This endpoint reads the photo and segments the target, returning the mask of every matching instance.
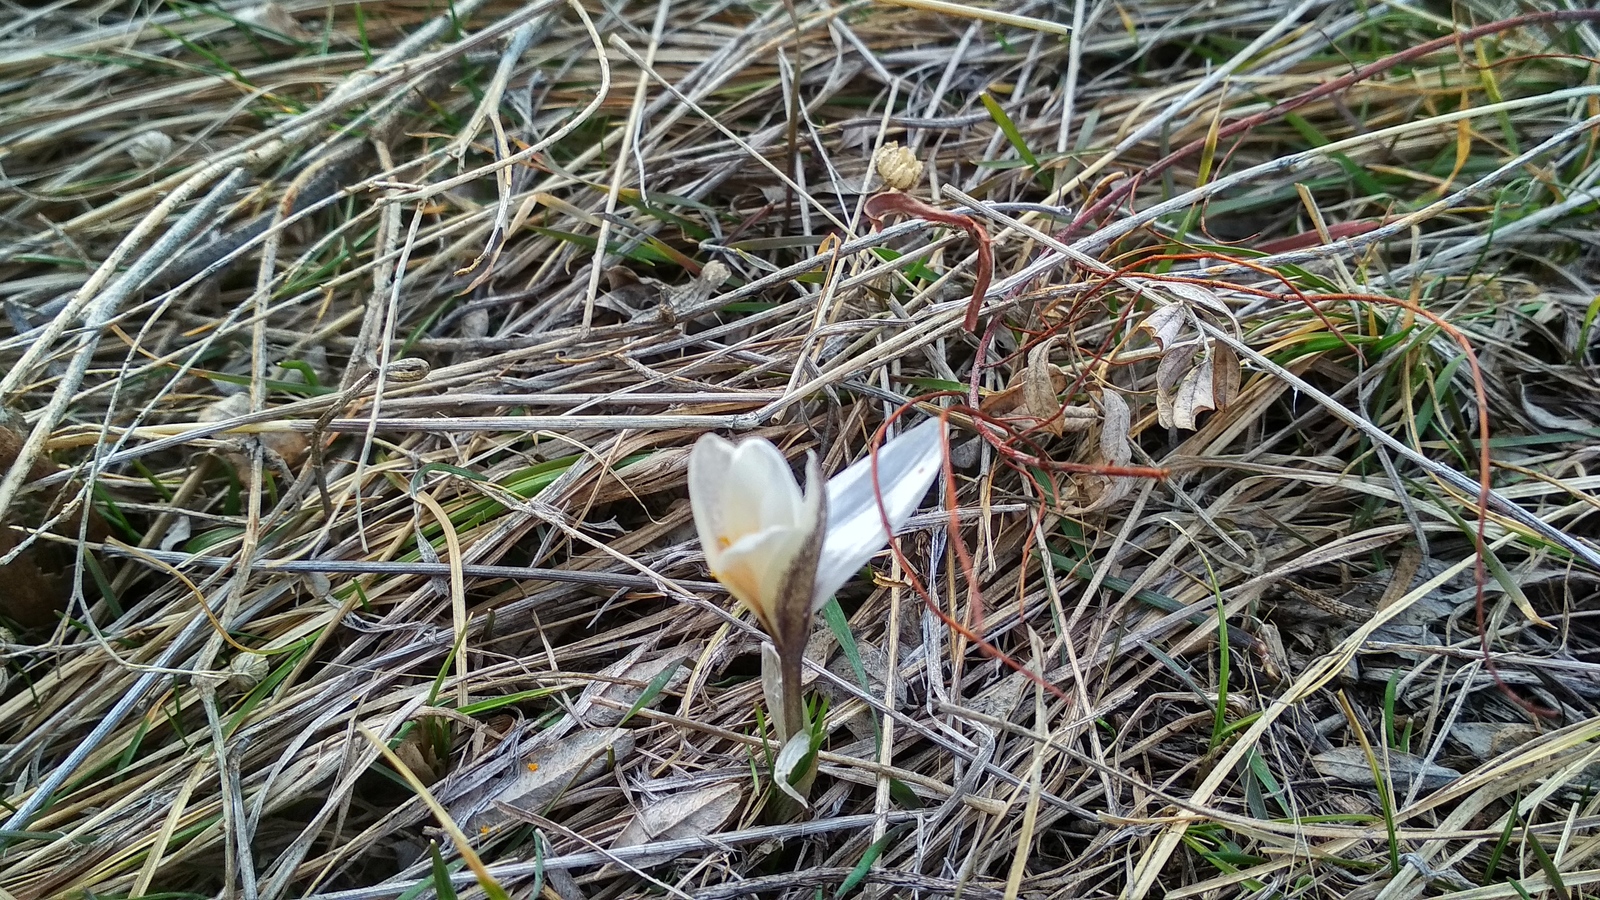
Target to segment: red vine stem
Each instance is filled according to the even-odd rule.
[[[970,216],[945,210],[897,190],[889,190],[873,195],[864,204],[863,215],[877,227],[888,214],[900,214],[964,230],[977,245],[977,257],[974,278],[974,284],[964,320],[964,328],[975,335],[983,300],[991,282],[994,268],[992,242],[985,228]]]
[[[1139,173],[1143,179],[1159,174],[1186,157],[1204,148],[1209,142],[1233,137],[1314,101],[1339,92],[1394,67],[1467,42],[1520,27],[1561,22],[1600,21],[1600,9],[1548,11],[1515,16],[1428,41],[1359,68],[1354,71],[1219,129],[1216,135],[1199,138],[1161,158]],[[1478,516],[1474,535],[1476,596],[1475,611],[1484,663],[1501,693],[1526,712],[1536,717],[1552,717],[1556,712],[1534,704],[1516,695],[1502,678],[1490,652],[1486,625],[1484,592],[1487,578],[1484,555],[1488,552],[1486,529],[1492,489],[1491,457],[1486,390],[1476,356],[1465,336],[1436,316],[1410,304],[1390,298],[1369,297],[1370,301],[1401,305],[1437,323],[1464,350],[1473,378],[1476,404],[1479,409],[1479,443]],[[1139,179],[1129,179],[1112,187],[1096,202],[1082,211],[1066,229],[1067,235],[1078,231],[1085,223],[1094,221],[1130,195]]]
[[[1476,595],[1475,600],[1475,615],[1485,667],[1502,695],[1532,716],[1548,718],[1556,716],[1558,711],[1534,704],[1513,692],[1501,675],[1490,651],[1486,623],[1484,591],[1487,579],[1485,557],[1488,552],[1486,529],[1492,494],[1492,461],[1489,425],[1489,408],[1484,377],[1472,344],[1464,333],[1437,314],[1411,301],[1374,294],[1340,294],[1317,295],[1320,301],[1352,301],[1399,307],[1433,323],[1462,349],[1473,380],[1475,405],[1478,409],[1479,467],[1477,507],[1477,518],[1474,533]],[[1320,317],[1333,334],[1340,333],[1320,312],[1313,301],[1279,273],[1243,260],[1247,266],[1280,281],[1303,303]],[[1182,261],[1209,258],[1213,254],[1163,254],[1150,259]],[[1273,298],[1268,292],[1230,284],[1230,289],[1266,298]]]
[[[965,625],[941,608],[916,573],[915,568],[904,554],[893,534],[882,495],[878,466],[878,452],[890,425],[914,406],[909,402],[894,411],[875,432],[869,444],[873,490],[882,526],[890,537],[888,545],[908,582],[930,611],[949,628],[992,658],[996,659],[1063,701],[1072,701],[1066,693],[988,641],[972,627]],[[972,417],[979,434],[997,448],[1009,464],[1021,469],[1026,477],[1033,478],[1023,467],[1030,466],[1066,472],[1095,473],[1110,476],[1164,478],[1169,474],[1167,469],[1139,467],[1100,466],[1057,461],[1021,452],[998,438],[1000,430],[983,427],[983,423],[1001,425],[975,409],[963,410]],[[944,499],[952,547],[967,584],[970,608],[977,628],[981,628],[982,612],[981,590],[978,584],[975,562],[961,537],[953,468],[947,439],[941,461],[946,490]],[[938,396],[959,396],[958,392],[944,391],[917,398],[926,401]],[[948,425],[950,415],[955,409],[940,410],[939,417]],[[1013,435],[1012,439],[1030,443],[1025,436]]]

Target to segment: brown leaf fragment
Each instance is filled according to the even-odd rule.
[[[1220,343],[1213,343],[1209,349],[1213,359],[1213,391],[1216,401],[1216,410],[1226,409],[1237,397],[1240,391],[1242,374],[1238,357],[1232,349]]]
[[[1041,419],[1062,413],[1064,431],[1084,431],[1098,416],[1098,412],[1079,407],[1068,407],[1062,412],[1058,396],[1068,387],[1068,376],[1057,367],[1046,363],[1040,365],[1035,363],[1035,358],[1042,358],[1044,354],[1030,353],[1027,365],[1014,371],[1005,388],[985,395],[980,399],[980,409],[986,415],[997,418],[1021,415]],[[1048,370],[1048,382],[1045,382],[1044,370]],[[1086,423],[1073,420],[1089,419]]]
[[[11,522],[0,523],[0,558],[16,552],[16,557],[0,568],[0,616],[25,630],[54,626],[67,608],[74,592],[73,577],[77,569],[76,548],[72,544],[36,539],[26,549],[16,549],[29,538],[27,532],[12,525],[18,520],[31,529],[49,521],[77,490],[77,484],[66,484],[39,493],[15,505]],[[0,410],[0,471],[16,465],[29,429],[22,417],[8,410]],[[81,507],[51,527],[54,534],[76,540],[87,514],[87,539],[91,542],[104,542],[111,529],[96,509]],[[33,460],[25,481],[31,482],[54,473],[58,467],[46,457]],[[94,580],[85,576],[82,590],[91,602],[100,596]]]
[[[429,741],[429,729],[419,727],[413,729],[394,749],[401,762],[426,785],[434,784],[441,776],[449,762],[436,759]]]
[[[1174,427],[1173,410],[1173,395],[1166,391],[1157,391],[1156,400],[1158,424],[1164,428],[1170,429]]]
[[[0,468],[9,469],[15,464],[28,435],[29,427],[22,416],[9,410],[0,410]],[[41,457],[32,462],[27,480],[31,481],[51,475],[57,468],[49,460]]]
[[[659,448],[640,461],[616,470],[615,477],[625,483],[627,492],[636,495],[645,495],[680,486],[687,467],[689,452],[687,448],[669,448]]]
[[[1017,411],[1024,403],[1024,384],[1020,378],[1016,378],[1003,389],[984,395],[979,402],[980,411],[990,417],[1003,418]]]
[[[1131,438],[1131,411],[1126,401],[1118,391],[1104,390],[1100,398],[1103,414],[1099,438],[1100,453],[1106,463],[1124,467],[1132,462]]]
[[[1158,365],[1156,378],[1158,392],[1171,393],[1190,369],[1194,360],[1201,348],[1200,343],[1190,343],[1170,348],[1162,357]]]
[[[1071,405],[1061,408],[1061,423],[1063,431],[1069,433],[1078,433],[1088,430],[1100,420],[1100,413],[1090,406]]]
[[[589,726],[614,726],[620,724],[627,711],[640,699],[646,686],[665,671],[672,669],[666,689],[682,683],[687,677],[687,672],[680,668],[688,657],[681,651],[645,657],[642,645],[624,658],[601,671],[598,678],[586,688],[574,704],[572,712],[575,718]]]
[[[67,560],[51,559],[41,566],[41,559],[57,548],[52,545],[36,544],[0,569],[0,576],[5,579],[6,589],[0,593],[0,616],[25,629],[41,628],[53,625],[70,600],[71,592],[70,578],[71,564]],[[9,527],[0,527],[0,554],[10,554],[20,542],[16,532]]]
[[[1158,307],[1135,326],[1135,331],[1145,331],[1154,342],[1164,349],[1176,342],[1186,322],[1185,310],[1179,305],[1175,304]]]
[[[1131,436],[1132,412],[1125,398],[1116,390],[1106,389],[1097,393],[1101,412],[1100,426],[1095,445],[1097,452],[1092,461],[1097,465],[1127,466],[1132,461],[1132,445]],[[1072,476],[1081,505],[1070,511],[1075,514],[1086,513],[1112,505],[1128,495],[1136,479],[1129,477],[1085,473]]]
[[[662,321],[667,322],[690,318],[715,307],[715,301],[710,300],[718,290],[731,276],[731,270],[720,261],[712,260],[707,262],[689,285],[680,287],[668,287],[664,292],[664,308],[658,313]]]
[[[1409,790],[1413,782],[1420,781],[1420,789],[1424,791],[1436,790],[1461,777],[1459,772],[1450,768],[1425,762],[1422,758],[1391,749],[1379,758],[1379,774],[1388,777],[1396,790]],[[1319,774],[1346,784],[1368,787],[1375,787],[1374,770],[1365,751],[1359,746],[1346,746],[1312,756],[1312,764]]]
[[[743,804],[743,789],[738,783],[724,783],[676,793],[646,803],[613,840],[612,848],[631,847],[649,843],[715,835]],[[635,865],[656,865],[672,860],[674,853],[634,860]]]
[[[240,15],[241,19],[264,27],[253,31],[273,39],[283,41],[307,41],[316,37],[316,33],[306,29],[288,9],[273,0],[269,0],[257,8]]]
[[[605,773],[612,765],[626,761],[633,753],[635,742],[633,731],[622,728],[611,727],[579,730],[535,749],[522,758],[513,772],[499,784],[492,787],[478,805],[481,811],[468,819],[468,831],[491,828],[512,818],[493,804],[500,803],[513,809],[542,814],[558,803],[563,794]]]
[[[1048,360],[1053,341],[1048,339],[1029,351],[1024,366],[1014,370],[1005,388],[986,395],[980,400],[980,409],[985,415],[995,418],[1028,418],[1055,436],[1086,431],[1099,421],[1100,412],[1089,406],[1063,404],[1061,395],[1068,387],[1071,379],[1062,369]]]
[[[291,466],[298,464],[305,456],[310,446],[308,438],[299,432],[284,431],[280,432],[263,432],[255,436],[265,448]],[[248,415],[251,410],[249,394],[241,391],[221,398],[208,404],[200,410],[197,419],[203,423],[218,423]],[[247,471],[251,465],[249,457],[237,451],[224,451],[221,455],[239,471]]]
[[[1524,724],[1513,724],[1458,722],[1452,728],[1449,736],[1463,747],[1474,760],[1485,762],[1526,744],[1539,736],[1540,732],[1537,727]]]
[[[1237,357],[1230,349],[1214,343],[1204,345],[1196,343],[1176,347],[1162,358],[1156,374],[1158,420],[1163,427],[1196,431],[1199,415],[1204,412],[1220,410],[1238,394],[1241,374]]]
[[[1215,292],[1201,285],[1184,282],[1162,282],[1162,286],[1181,299],[1205,308],[1231,320],[1233,313]]]
[[[1208,355],[1199,360],[1198,364],[1189,370],[1173,391],[1172,408],[1172,427],[1184,430],[1196,430],[1198,417],[1201,412],[1214,410],[1216,406],[1212,373],[1212,358]]]
[[[1023,391],[1023,406],[1027,413],[1040,421],[1045,429],[1058,436],[1063,433],[1062,406],[1058,394],[1056,369],[1048,360],[1052,341],[1046,340],[1034,348],[1028,355],[1022,381]]]

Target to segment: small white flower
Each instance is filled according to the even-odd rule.
[[[752,438],[736,444],[707,433],[695,445],[689,461],[689,487],[693,516],[711,572],[735,597],[749,607],[779,647],[803,646],[813,613],[889,541],[873,485],[871,456],[859,461],[821,487],[821,470],[813,454],[808,461],[807,488],[802,492],[780,451],[766,439]],[[941,421],[933,418],[888,441],[877,453],[880,491],[891,531],[900,530],[939,473],[944,429]]]

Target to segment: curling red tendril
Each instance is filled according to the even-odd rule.
[[[1066,693],[1001,650],[974,629],[981,629],[982,601],[974,561],[961,538],[953,468],[947,439],[941,461],[945,484],[953,487],[945,491],[944,501],[953,548],[967,584],[969,609],[975,624],[972,628],[947,613],[931,595],[892,536],[889,546],[910,585],[931,612],[949,628],[987,655],[999,661],[1062,700],[1071,701]],[[1059,461],[1048,458],[1026,434],[1013,431],[1006,421],[963,406],[940,410],[939,416],[948,425],[952,413],[960,413],[983,425],[977,431],[999,454],[1001,459],[1043,490],[1029,467],[1051,472],[1070,473],[1089,473],[1110,476],[1165,478],[1169,470],[1148,467],[1108,466]],[[874,494],[885,533],[892,533],[879,483],[878,452],[890,426],[918,402],[927,402],[942,396],[960,397],[958,392],[944,391],[922,395],[896,409],[875,432],[869,445]],[[1033,453],[1024,452],[1016,447],[1017,442],[1027,446]],[[1038,515],[1043,516],[1047,510],[1042,504]]]

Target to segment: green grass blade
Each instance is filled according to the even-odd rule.
[[[835,891],[833,900],[840,900],[862,883],[877,860],[903,829],[897,828],[887,832],[867,848],[856,865]]]
[[[429,842],[429,849],[432,871],[433,885],[438,900],[457,900],[457,895],[450,880],[450,874],[436,842]]]
[[[655,700],[665,688],[681,666],[673,665],[665,668],[650,680],[636,701],[631,706],[618,723],[619,726],[624,725],[641,709]]]
[[[1030,167],[1038,167],[1038,159],[1027,145],[1020,131],[998,102],[985,90],[978,96],[994,121],[1025,163]]]

